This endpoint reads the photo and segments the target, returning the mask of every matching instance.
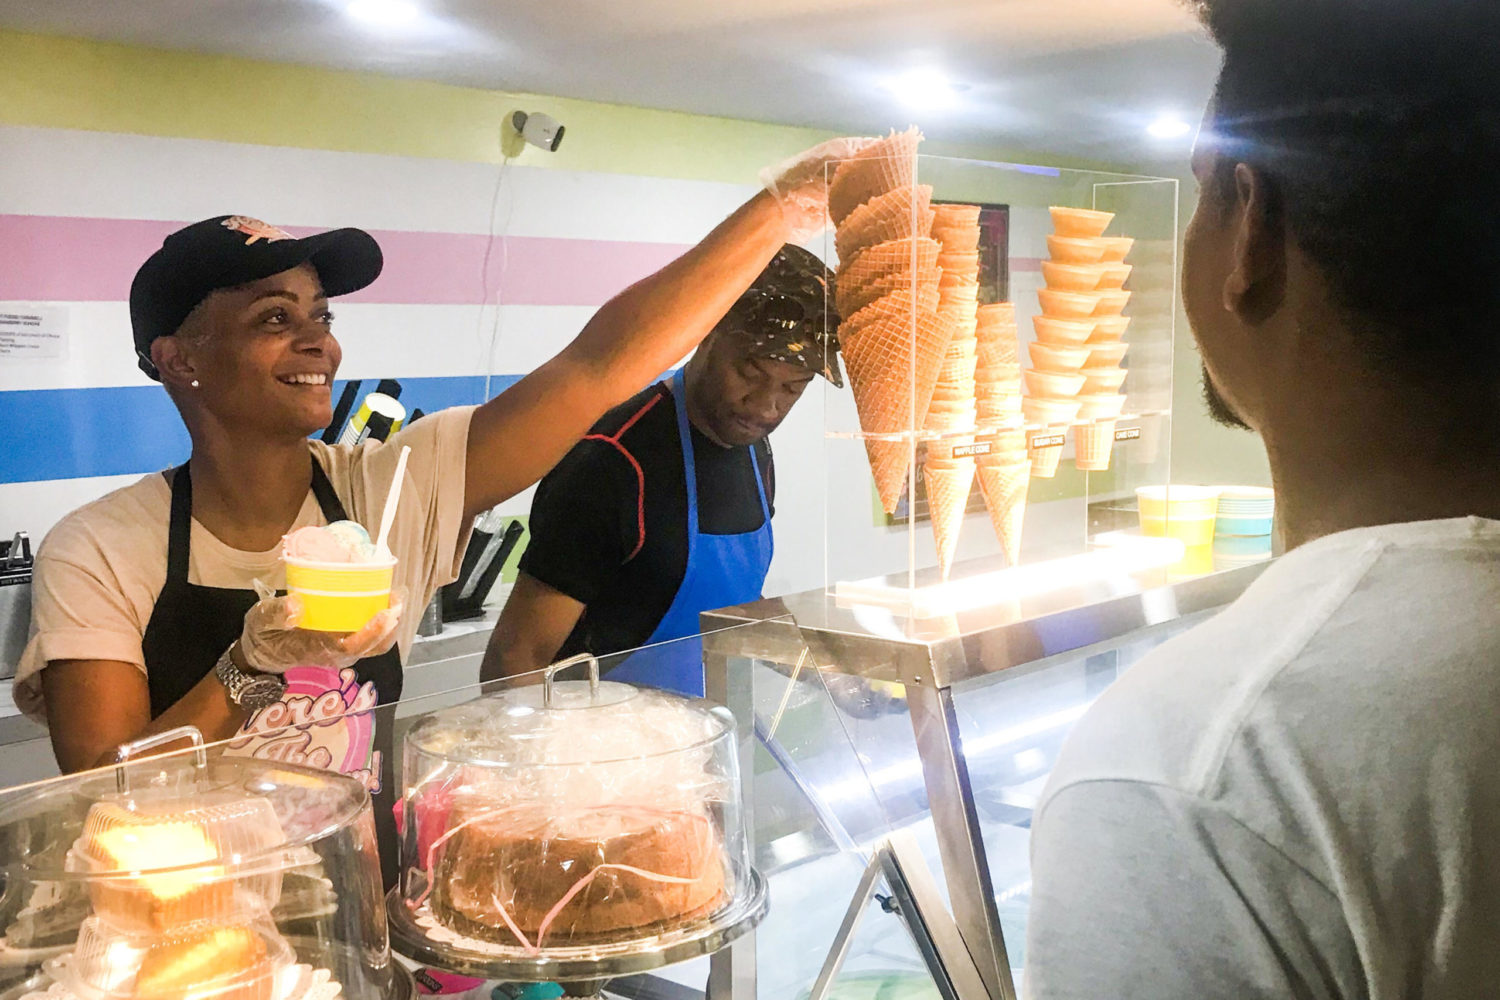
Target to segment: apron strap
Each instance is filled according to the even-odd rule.
[[[173,470],[168,542],[167,580],[182,583],[187,582],[189,566],[192,496],[192,489],[188,462]]]
[[[346,511],[323,468],[316,458],[312,456],[311,461],[312,471],[311,488],[325,519],[330,523],[348,519]]]
[[[185,463],[173,470],[168,542],[168,568],[167,577],[168,581],[187,582],[189,569],[192,501],[192,490],[189,463]],[[346,510],[317,458],[310,456],[311,468],[311,488],[324,517],[329,523],[347,519]]]

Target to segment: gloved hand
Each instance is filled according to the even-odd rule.
[[[314,665],[343,669],[366,657],[383,654],[395,644],[406,591],[399,587],[392,591],[390,607],[378,613],[357,633],[338,633],[307,630],[296,627],[302,612],[301,600],[295,595],[279,597],[257,579],[255,586],[261,599],[247,612],[239,641],[240,650],[250,668],[263,672],[280,674],[295,666]]]
[[[823,232],[829,224],[827,199],[829,163],[847,159],[881,140],[867,137],[845,137],[826,141],[790,159],[761,171],[760,178],[765,188],[778,202],[787,221],[790,232],[786,242],[802,243]]]

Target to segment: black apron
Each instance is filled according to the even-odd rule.
[[[259,598],[255,591],[206,587],[188,582],[192,497],[189,467],[185,462],[173,475],[166,581],[156,601],[142,641],[153,719],[161,714],[187,694],[214,666],[221,655],[241,634],[244,617]],[[374,794],[375,822],[385,883],[393,886],[397,869],[397,841],[392,804],[394,800],[391,720],[377,726],[374,711],[364,711],[357,716],[358,725],[373,729],[373,747],[380,757],[380,790]],[[352,667],[354,685],[346,685],[351,692],[375,693],[377,704],[395,704],[402,691],[403,673],[399,650],[394,647],[385,654],[360,660]],[[348,519],[344,508],[316,457],[311,459],[311,489],[328,523]],[[292,682],[289,671],[289,693],[282,702],[315,703],[302,680]],[[316,703],[344,705],[336,688],[334,694]],[[262,710],[257,719],[273,711],[285,717],[285,704]],[[341,761],[335,758],[328,766],[342,771]]]

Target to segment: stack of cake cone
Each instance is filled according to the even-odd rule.
[[[956,553],[962,523],[976,472],[976,462],[972,454],[977,417],[976,391],[979,206],[941,205],[935,207],[932,235],[939,244],[939,316],[952,332],[923,428],[928,435],[923,470],[930,516],[942,578],[947,579]]]
[[[978,308],[976,387],[979,421],[982,431],[977,466],[977,474],[990,518],[1008,562],[1013,566],[1018,562],[1029,477],[1029,466],[1022,420],[1018,342],[1014,305],[1010,303],[994,303]]]
[[[1029,348],[1031,367],[1026,373],[1028,393],[1024,406],[1033,444],[1040,436],[1055,437],[1062,426],[1082,420],[1075,433],[1076,464],[1080,470],[1101,471],[1108,468],[1117,418],[1125,403],[1120,391],[1126,373],[1119,366],[1124,347],[1114,348],[1129,321],[1120,315],[1131,294],[1122,289],[1131,269],[1123,261],[1132,241],[1102,236],[1113,218],[1113,213],[1053,206],[1050,210],[1055,232],[1047,239],[1050,259],[1042,264],[1045,287],[1039,294],[1041,314],[1035,321],[1036,341]],[[1047,479],[1055,475],[1063,446],[1051,442],[1031,449],[1033,475]]]
[[[887,513],[894,513],[905,486],[913,449],[912,434],[924,424],[954,327],[939,315],[939,245],[932,238],[931,187],[915,185],[916,151],[922,135],[914,128],[877,142],[838,166],[829,185],[829,208],[837,227],[835,240],[840,262],[836,278],[835,304],[841,317],[840,342],[862,429],[868,436],[865,443],[881,504]]]

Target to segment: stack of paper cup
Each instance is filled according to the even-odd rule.
[[[839,336],[872,471],[883,508],[889,513],[895,510],[907,481],[912,451],[912,435],[923,426],[944,364],[954,324],[939,314],[941,271],[938,262],[940,245],[929,236],[934,219],[930,187],[915,184],[916,151],[922,135],[914,127],[873,144],[835,168],[829,190],[830,212],[837,225],[835,241],[840,261],[835,283],[835,304],[842,319]]]
[[[923,427],[929,438],[925,451],[923,470],[929,512],[942,578],[947,579],[956,553],[961,527],[976,471],[974,450],[977,415],[976,393],[978,282],[979,205],[935,205],[932,236],[939,244],[939,316],[953,330]]]
[[[1134,242],[1128,238],[1103,236],[1113,218],[1112,213],[1062,207],[1050,208],[1055,233],[1047,239],[1051,259],[1042,266],[1046,287],[1038,293],[1042,311],[1036,322],[1037,343],[1031,349],[1032,372],[1028,372],[1028,394],[1032,400],[1027,422],[1053,424],[1075,419],[1075,463],[1081,471],[1102,471],[1109,467],[1116,422],[1125,404],[1121,391],[1127,372],[1120,366],[1126,349],[1122,341],[1129,320],[1122,315],[1131,294],[1123,288],[1132,268],[1124,260]],[[1057,428],[1038,428],[1032,438],[1049,442],[1046,448],[1033,448],[1033,475],[1051,477],[1056,471],[1062,447],[1052,443]],[[1077,403],[1070,417],[1064,401]]]

